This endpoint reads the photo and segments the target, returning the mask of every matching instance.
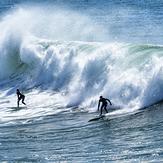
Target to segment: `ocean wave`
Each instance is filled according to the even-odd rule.
[[[42,89],[50,89],[68,92],[68,98],[74,100],[69,100],[67,106],[72,106],[81,105],[91,107],[97,103],[93,100],[96,99],[101,95],[108,97],[114,103],[114,107],[121,107],[119,108],[128,107],[132,108],[135,107],[144,107],[163,99],[162,98],[163,81],[162,74],[162,57],[163,47],[154,45],[131,44],[106,43],[71,41],[58,41],[41,39],[30,37],[31,40],[26,41],[21,44],[19,51],[12,55],[7,52],[5,57],[1,57],[1,62],[6,64],[1,70],[1,83],[7,80],[11,85],[14,81],[23,88],[28,89],[39,87]]]
[[[82,41],[82,37],[78,34],[74,37],[55,37],[61,39],[52,39],[52,37],[55,38],[53,34],[51,38],[47,34],[41,27],[36,28],[36,24],[29,21],[34,20],[29,12],[20,8],[10,15],[4,17],[0,24],[1,33],[2,33],[0,41],[0,79],[1,89],[9,89],[8,94],[12,94],[17,87],[24,90],[25,92],[34,88],[37,89],[45,90],[49,89],[65,93],[66,94],[65,98],[67,107],[76,106],[91,108],[97,107],[97,100],[100,95],[109,98],[112,102],[114,108],[140,108],[148,106],[163,99],[162,90],[163,92],[163,81],[162,61],[163,47],[158,45],[136,44],[130,44],[110,42],[91,41],[97,39],[91,39],[86,41]],[[29,24],[24,21],[20,22],[25,17]],[[40,24],[45,19],[37,21]],[[82,30],[82,34],[87,34],[87,32]],[[99,33],[94,37],[95,38],[99,37]],[[94,32],[89,35],[89,36],[93,36]],[[45,33],[47,38],[43,37]],[[73,38],[78,38],[78,41],[77,41]],[[80,27],[84,27],[83,23]],[[50,17],[48,20],[52,20]],[[46,29],[48,30],[49,25]],[[87,20],[84,24],[88,22]]]

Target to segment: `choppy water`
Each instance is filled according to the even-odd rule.
[[[162,2],[144,1],[90,1],[38,1],[34,0],[28,1],[19,0],[17,1],[0,1],[0,8],[0,121],[0,158],[1,162],[162,162],[163,149],[162,142],[162,130],[163,70],[162,62],[163,58],[162,33],[162,23],[163,17],[162,6]],[[107,108],[109,112],[105,118],[92,122],[88,122],[93,116],[100,114],[97,111],[98,100],[100,95],[110,99],[113,105]],[[19,88],[25,95],[26,108],[21,104],[21,108],[14,108],[17,104],[16,89]]]

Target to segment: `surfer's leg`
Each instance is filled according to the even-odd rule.
[[[99,115],[102,115],[102,110],[104,106],[102,104],[101,109],[101,114]]]
[[[106,108],[107,105],[105,105],[104,108],[106,112],[107,114],[108,112]]]
[[[23,96],[22,98],[22,102],[25,106],[26,104],[24,102],[25,96]]]
[[[19,107],[19,100],[20,102],[19,98],[17,102],[17,107]]]

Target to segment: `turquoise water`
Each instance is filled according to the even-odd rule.
[[[163,82],[163,65],[162,26],[163,13],[161,1],[129,1],[97,1],[93,0],[89,1],[52,1],[44,0],[40,1],[34,0],[27,1],[21,0],[15,1],[0,1],[0,8],[0,117],[0,162],[126,162],[162,162],[163,148],[162,134]],[[110,99],[113,105],[107,107],[109,113],[102,119],[96,121],[88,122],[91,119],[100,114],[97,110],[99,95]],[[16,88],[19,88],[25,95],[25,101],[27,105],[20,104],[21,108],[15,108],[17,104]]]

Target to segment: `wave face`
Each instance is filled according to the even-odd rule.
[[[1,90],[7,90],[7,94],[13,94],[18,87],[28,94],[29,90],[38,89],[64,93],[63,103],[68,107],[78,106],[91,109],[97,107],[97,101],[100,95],[109,98],[113,104],[112,108],[129,108],[137,109],[145,107],[157,102],[163,99],[163,68],[162,64],[163,60],[163,46],[140,44],[126,44],[106,41],[105,32],[98,31],[98,25],[93,24],[89,18],[84,16],[79,19],[80,15],[66,11],[60,12],[56,9],[54,15],[54,10],[48,9],[43,11],[38,8],[33,8],[29,9],[19,7],[10,13],[4,16],[0,23],[0,31],[1,35],[0,42],[0,80]]]

